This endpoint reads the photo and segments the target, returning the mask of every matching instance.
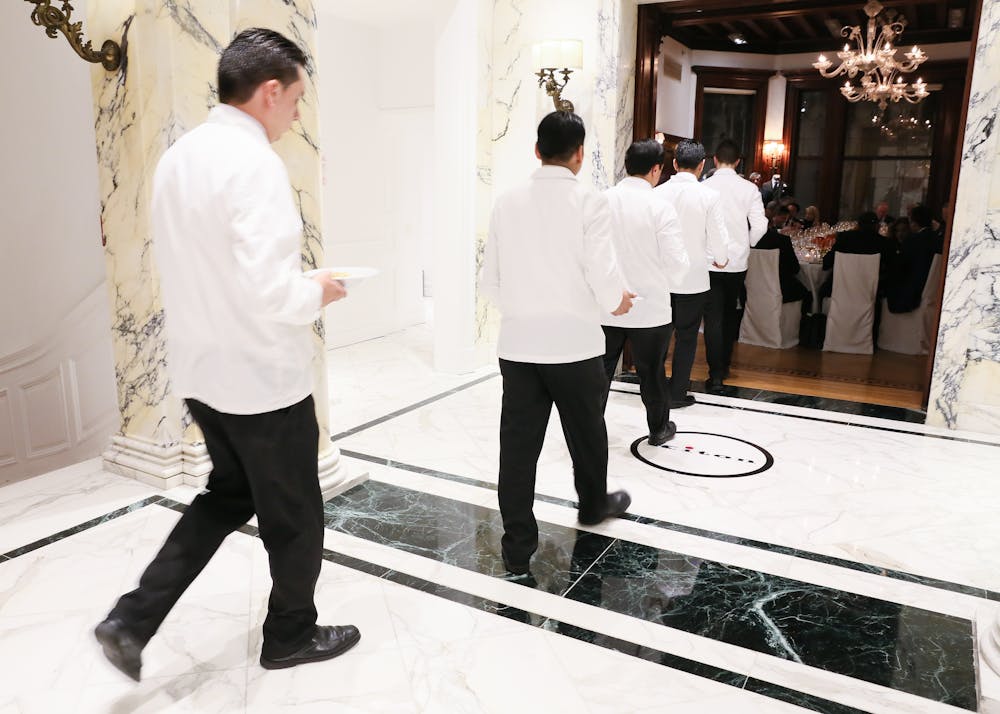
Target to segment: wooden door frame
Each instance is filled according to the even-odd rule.
[[[776,74],[776,70],[761,70],[708,66],[694,66],[690,69],[697,76],[694,118],[694,137],[698,142],[703,140],[701,127],[704,116],[704,97],[706,88],[736,89],[754,91],[754,114],[751,134],[753,143],[751,156],[744,157],[745,164],[744,169],[748,174],[753,171],[759,171],[764,162],[763,151],[767,106],[769,80]],[[707,154],[713,155],[715,147],[706,147]]]

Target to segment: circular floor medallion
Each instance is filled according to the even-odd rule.
[[[684,475],[715,478],[743,477],[758,474],[770,468],[774,462],[772,455],[761,447],[747,441],[733,437],[701,432],[677,432],[674,439],[658,447],[650,446],[645,435],[631,444],[631,452],[640,461],[659,469]]]

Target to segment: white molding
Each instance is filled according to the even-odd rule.
[[[13,444],[13,454],[0,454],[0,484],[57,469],[98,455],[119,424],[110,328],[111,324],[106,282],[92,290],[39,341],[8,355],[0,355],[0,394],[5,394]],[[48,393],[45,400],[38,402],[34,391],[57,388],[57,394]],[[43,446],[37,443],[41,429],[54,432]],[[35,429],[30,427],[29,413],[34,420]],[[0,424],[7,418],[0,414]]]
[[[18,385],[21,397],[19,401],[24,434],[25,455],[28,460],[43,458],[69,449],[72,445],[72,435],[70,427],[69,402],[67,398],[62,366],[58,365],[46,372],[28,381]],[[55,382],[61,409],[50,416],[55,419],[60,419],[63,433],[63,439],[51,445],[36,449],[33,442],[30,423],[29,412],[30,390]]]
[[[327,501],[357,485],[368,480],[369,476],[367,471],[356,470],[344,464],[339,448],[330,447],[329,451],[320,454],[318,466],[320,484],[323,500]]]
[[[5,405],[5,408],[0,409],[0,424],[2,426],[5,413],[9,427],[9,432],[11,448],[11,454],[6,454],[0,453],[0,467],[6,466],[17,463],[17,438],[14,432],[14,418],[11,403],[11,398],[9,390],[5,388],[0,388],[0,405]]]
[[[77,333],[80,325],[94,318],[94,313],[106,311],[108,307],[108,296],[106,283],[103,281],[92,290],[66,315],[53,326],[46,337],[28,346],[7,355],[0,355],[0,375],[36,362],[55,351],[69,339],[69,335]]]

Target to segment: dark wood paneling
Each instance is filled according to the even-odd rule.
[[[653,5],[641,5],[638,9],[638,20],[633,132],[633,141],[652,137],[656,132],[657,73],[656,69],[659,50],[665,28],[659,9]]]
[[[701,66],[693,66],[692,71],[697,77],[694,125],[695,129],[695,137],[698,141],[702,140],[701,132],[704,107],[704,89],[708,87],[734,89],[753,90],[755,95],[753,126],[751,135],[754,139],[753,155],[746,158],[751,170],[758,170],[763,164],[763,148],[769,78],[776,73],[772,70],[758,70]],[[705,147],[710,153],[715,147]]]

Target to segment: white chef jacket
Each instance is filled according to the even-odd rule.
[[[666,325],[672,322],[670,294],[673,285],[687,270],[689,261],[681,236],[680,223],[672,204],[654,197],[652,185],[644,178],[628,176],[606,192],[615,227],[613,241],[616,255],[630,291],[640,296],[630,311],[622,316],[605,315],[601,324],[619,327],[645,328]]]
[[[580,183],[570,169],[549,164],[536,170],[527,183],[500,196],[494,205],[480,279],[481,291],[497,305],[502,315],[498,344],[498,357],[511,361],[546,364],[571,363],[603,355],[606,347],[600,319],[618,308],[625,287],[612,244],[612,220],[606,196]]]
[[[262,124],[233,106],[220,105],[212,109],[207,121],[183,136],[163,154],[154,175],[152,195],[152,229],[156,262],[159,272],[167,345],[167,367],[175,396],[200,400],[217,411],[234,414],[262,413],[293,405],[313,393],[311,323],[321,315],[322,287],[301,273],[302,224],[284,164],[271,147]]]
[[[718,193],[699,182],[695,175],[688,172],[679,172],[654,190],[655,195],[670,202],[677,212],[681,226],[683,239],[690,263],[682,278],[673,286],[672,292],[680,294],[693,294],[709,291],[708,264],[713,261],[721,265],[728,261],[728,237]]]
[[[751,182],[741,177],[732,168],[718,168],[712,176],[704,181],[703,185],[708,186],[720,194],[722,211],[725,219],[729,241],[729,263],[722,269],[709,265],[709,270],[717,272],[739,272],[746,271],[750,248],[755,245],[766,232],[768,225],[759,189]]]

